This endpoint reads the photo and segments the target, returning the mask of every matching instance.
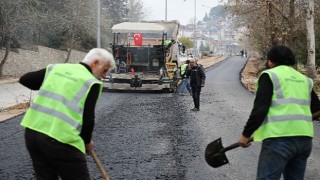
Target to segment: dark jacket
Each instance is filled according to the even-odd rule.
[[[198,64],[196,65],[198,66],[192,67],[193,68],[187,70],[186,75],[188,77],[190,77],[190,85],[192,86],[196,86],[201,87],[199,86],[204,86],[206,77],[205,72],[205,71],[202,65]]]

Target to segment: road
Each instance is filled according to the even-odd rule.
[[[245,90],[240,82],[239,74],[245,64],[245,60],[238,57],[232,57],[208,70],[206,85],[201,94],[201,112],[191,112],[192,100],[191,96],[179,96],[172,94],[109,93],[103,93],[97,107],[96,124],[93,136],[96,151],[112,180],[113,179],[167,179],[210,180],[246,180],[255,179],[257,162],[261,143],[256,143],[246,149],[239,148],[226,153],[231,163],[217,169],[213,169],[206,164],[204,158],[204,150],[207,144],[213,140],[222,137],[224,146],[237,142],[252,107],[254,95]],[[0,179],[34,179],[31,163],[24,144],[23,131],[19,124],[21,116],[13,119],[0,123]],[[306,174],[306,179],[317,179],[320,175],[319,125],[315,124],[316,136],[314,140],[314,149],[308,163]],[[92,159],[88,157],[89,169],[93,179],[102,179],[102,178]]]

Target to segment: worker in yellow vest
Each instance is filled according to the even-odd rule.
[[[285,46],[281,45],[277,45],[272,47],[267,55],[267,70],[263,71],[260,76],[257,85],[257,91],[253,109],[240,138],[239,142],[242,147],[246,147],[250,146],[249,139],[253,134],[254,141],[262,141],[262,145],[258,164],[257,179],[261,180],[274,179],[272,180],[280,179],[282,173],[285,180],[303,180],[306,167],[307,160],[311,152],[312,146],[312,139],[314,135],[313,122],[313,118],[312,113],[320,111],[320,103],[318,98],[313,89],[313,81],[291,67],[290,66],[295,64],[295,57],[291,50]]]
[[[96,103],[100,95],[102,88],[102,83],[97,79],[104,77],[107,71],[115,67],[113,55],[106,50],[99,48],[95,48],[88,53],[80,64],[52,64],[47,66],[47,68],[25,74],[20,79],[21,84],[33,90],[39,90],[30,107],[26,113],[21,123],[25,130],[25,138],[27,148],[31,157],[37,180],[59,179],[57,178],[84,180],[90,179],[85,157],[86,151],[89,155],[94,147],[91,138],[94,125],[94,112]]]
[[[188,68],[190,61],[191,60],[186,60],[185,64],[181,65],[180,70],[180,74],[182,81],[178,90],[178,94],[181,96],[185,95],[184,92],[187,87],[187,89],[190,95],[192,95],[192,92],[189,81],[189,77],[185,75],[187,74],[186,73],[189,68]]]

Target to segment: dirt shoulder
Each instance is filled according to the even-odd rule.
[[[246,65],[241,74],[241,81],[242,83],[249,91],[254,93],[256,91],[255,89],[256,83],[258,80],[259,74],[262,72],[265,67],[265,63],[267,62],[260,59],[254,57],[250,57],[248,60]],[[319,77],[313,82],[316,82],[317,86],[314,89],[318,96],[320,96],[320,81]],[[307,68],[300,64],[298,66],[298,71],[307,76]]]
[[[205,68],[206,68],[210,67],[219,62],[224,60],[225,59],[227,58],[224,56],[218,56],[216,57],[210,57],[202,59],[199,59],[198,62],[200,64]]]
[[[241,81],[242,83],[249,91],[254,93],[256,91],[255,86],[259,75],[262,71],[265,65],[265,61],[263,61],[257,58],[253,57],[249,57],[247,61],[246,65],[241,74]]]

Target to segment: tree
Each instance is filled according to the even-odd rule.
[[[230,1],[228,5],[228,9],[237,19],[238,27],[244,27],[248,28],[250,33],[248,35],[253,42],[259,43],[260,48],[265,53],[269,47],[273,45],[280,44],[284,44],[290,47],[294,52],[296,49],[296,45],[299,38],[298,34],[299,30],[304,28],[304,14],[298,13],[304,10],[303,4],[297,0],[267,0],[263,1],[251,0],[246,0],[240,1],[236,0],[234,1]]]
[[[5,47],[5,54],[2,58],[0,62],[0,78],[2,75],[3,71],[3,67],[8,58],[11,46],[13,46],[17,45],[16,40],[18,36],[18,30],[24,27],[28,27],[31,26],[35,22],[30,20],[30,18],[34,15],[35,11],[34,10],[34,5],[35,7],[34,1],[30,0],[21,0],[9,1],[1,0],[0,3],[0,36],[1,44],[0,48]]]
[[[144,8],[143,4],[141,0],[129,0],[128,3],[128,8],[127,17],[127,21],[132,22],[137,22],[143,20],[146,16],[146,10]]]
[[[206,22],[210,21],[210,19],[207,13],[205,13],[205,15],[203,19],[204,22]]]
[[[307,33],[308,51],[308,58],[307,62],[308,72],[309,77],[313,78],[313,80],[316,76],[315,61],[315,42],[314,23],[314,0],[308,0],[308,6],[306,10],[306,19]]]
[[[112,21],[111,25],[116,24],[122,22],[124,22],[127,14],[128,13],[127,0],[116,0],[118,1],[110,0],[101,0],[102,6],[103,9],[104,7],[107,11]]]
[[[22,47],[28,49],[35,44],[69,51],[66,61],[67,63],[72,49],[86,51],[96,46],[96,20],[97,10],[96,1],[80,0],[59,0],[55,1],[49,0],[0,0],[0,48],[5,47],[6,52],[0,61],[0,77],[2,73],[2,68],[8,57],[11,48],[15,48]],[[120,0],[116,1],[108,0],[101,0],[101,20],[102,40],[105,40],[105,47],[109,44],[111,37],[110,28],[113,24],[125,21],[127,16],[132,17],[134,21],[141,21],[146,15],[146,11],[143,10],[143,5],[142,0]]]
[[[188,48],[193,48],[194,44],[194,43],[190,38],[186,37],[182,36],[184,37],[181,37],[177,40]]]

